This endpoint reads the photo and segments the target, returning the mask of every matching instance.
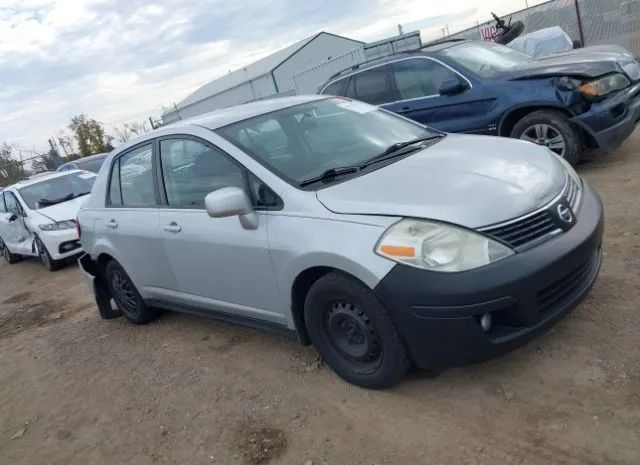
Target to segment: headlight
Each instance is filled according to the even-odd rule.
[[[70,221],[65,221],[54,223],[39,225],[39,228],[43,231],[51,231],[64,230],[73,229],[77,226],[74,220],[68,220]]]
[[[376,246],[376,253],[397,262],[423,269],[442,272],[454,272],[463,271],[483,266],[500,260],[513,254],[513,250],[486,236],[460,228],[435,222],[424,220],[403,219],[389,228],[383,235]]]
[[[630,80],[623,74],[613,74],[594,81],[588,82],[580,86],[579,91],[587,97],[594,98],[602,97],[607,95],[610,93],[621,90],[627,87],[631,84]]]
[[[566,169],[570,177],[575,181],[578,186],[582,186],[582,182],[580,177],[577,173],[573,167],[568,161],[561,157],[556,153],[550,150],[548,151],[555,156],[563,165]]]

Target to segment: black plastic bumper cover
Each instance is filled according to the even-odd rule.
[[[601,260],[601,245],[604,223],[603,208],[597,193],[585,181],[582,204],[575,227],[536,247],[479,269],[456,273],[437,273],[401,265],[395,266],[374,290],[378,297],[388,310],[407,344],[415,363],[422,368],[435,368],[468,364],[482,361],[512,350],[551,326],[580,303],[596,280]],[[490,331],[484,332],[479,324],[480,314],[491,313],[495,324]]]

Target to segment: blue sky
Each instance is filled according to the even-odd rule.
[[[366,41],[376,40],[396,33],[396,24],[403,23],[405,30],[420,29],[424,38],[433,37],[446,24],[459,29],[486,18],[490,10],[504,13],[524,7],[524,0],[340,0],[311,1],[287,0],[211,0],[207,1],[171,0],[156,2],[137,0],[0,0],[0,141],[6,140],[26,148],[44,149],[48,138],[64,127],[72,116],[83,113],[104,122],[108,129],[115,124],[160,114],[161,107],[180,100],[202,84],[221,75],[322,30]]]

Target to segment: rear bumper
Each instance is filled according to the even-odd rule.
[[[593,137],[600,149],[607,153],[613,152],[631,135],[640,120],[640,82],[628,89],[600,102],[594,103],[589,111],[573,118],[572,121],[580,126]]]
[[[375,293],[389,311],[405,341],[416,364],[423,369],[461,365],[482,361],[512,350],[548,328],[578,305],[585,296],[597,277],[601,261],[601,242],[603,231],[603,214],[602,205],[597,193],[585,183],[583,202],[575,226],[568,231],[538,246],[483,268],[459,273],[436,273],[400,265],[396,266],[375,288]],[[491,314],[494,325],[487,333],[480,326],[480,316],[486,313]]]

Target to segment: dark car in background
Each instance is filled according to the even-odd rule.
[[[106,158],[108,155],[108,153],[102,153],[100,154],[92,155],[69,162],[64,164],[57,168],[57,171],[62,171],[79,170],[90,171],[96,173],[99,171]]]
[[[475,41],[449,41],[426,47],[417,52],[396,55],[359,65],[334,75],[320,90],[321,94],[344,96],[375,104],[424,124],[448,132],[494,135],[518,138],[544,145],[573,164],[577,163],[585,149],[598,148],[607,153],[618,148],[632,132],[640,119],[640,64],[627,50],[617,46],[594,46],[536,59],[502,45]]]

